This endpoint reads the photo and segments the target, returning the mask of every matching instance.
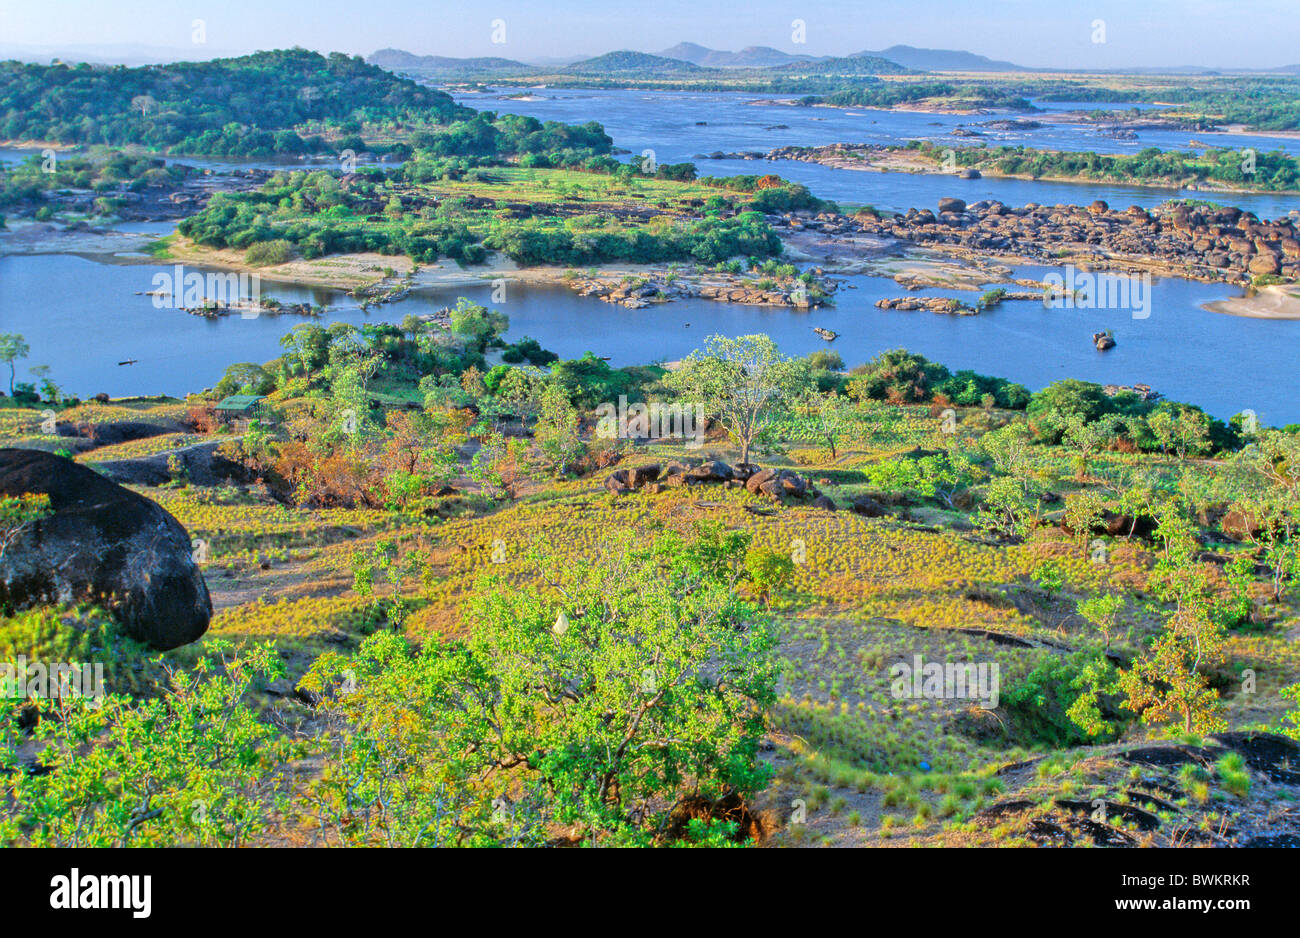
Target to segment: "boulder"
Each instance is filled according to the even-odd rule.
[[[662,468],[657,464],[648,464],[631,468],[627,470],[629,475],[630,483],[633,488],[639,488],[648,483],[656,481],[659,477]]]
[[[660,474],[660,466],[656,464],[650,464],[637,467],[624,468],[613,471],[605,480],[605,487],[613,493],[618,494],[639,489],[645,485],[658,479]]]
[[[141,458],[107,461],[94,464],[97,471],[119,484],[157,486],[173,481],[173,464],[182,469],[190,484],[201,486],[212,486],[228,482],[243,483],[250,481],[250,474],[243,466],[217,453],[220,444],[213,441]]]
[[[814,499],[813,506],[817,508],[829,511],[837,511],[835,502],[824,494]]]
[[[1271,253],[1261,253],[1252,259],[1249,263],[1247,268],[1252,274],[1263,275],[1278,274],[1281,268],[1276,256]]]
[[[963,199],[952,197],[939,198],[938,205],[938,210],[940,214],[947,213],[963,213],[966,209],[966,203]]]
[[[162,651],[195,641],[207,630],[213,609],[203,576],[194,560],[190,538],[184,527],[159,505],[70,460],[36,450],[0,449],[0,494],[13,496],[25,493],[47,494],[52,513],[25,528],[0,558],[0,604],[18,608],[58,602],[94,601],[106,605],[121,622],[130,636]]]
[[[178,420],[157,420],[155,421],[109,421],[97,423],[84,422],[76,423],[59,422],[55,425],[56,433],[62,437],[80,438],[89,441],[95,446],[113,445],[152,437],[168,433],[178,433],[187,432],[191,429]]]
[[[770,468],[762,469],[749,476],[745,484],[748,491],[756,494],[760,492],[762,485],[776,478],[777,472]]]
[[[732,468],[725,463],[720,461],[706,462],[687,471],[686,478],[701,482],[722,482],[729,481],[733,476]]]
[[[1236,507],[1234,507],[1225,514],[1220,523],[1221,529],[1225,535],[1235,540],[1244,541],[1252,539],[1263,531],[1263,526],[1254,514]]]
[[[863,496],[856,499],[852,504],[852,512],[868,517],[883,517],[889,514],[888,508],[873,498],[867,496]]]
[[[808,486],[805,480],[796,473],[790,470],[783,470],[778,474],[777,478],[783,489],[786,494],[797,497],[805,495],[808,490]]]
[[[759,471],[761,467],[755,464],[749,463],[736,463],[731,467],[733,478],[742,482],[746,481],[753,475]]]
[[[1102,514],[1100,527],[1105,533],[1115,537],[1127,537],[1131,535],[1141,538],[1149,538],[1153,536],[1158,523],[1152,516],[1141,514],[1136,516],[1105,510]]]

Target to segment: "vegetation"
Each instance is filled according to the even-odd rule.
[[[1203,151],[1163,151],[1156,147],[1147,147],[1132,155],[1097,154],[1093,152],[1047,151],[1024,146],[942,147],[929,141],[912,141],[904,148],[939,163],[953,154],[957,165],[1009,175],[1026,175],[1035,178],[1066,178],[1184,186],[1190,183],[1217,183],[1224,186],[1272,191],[1295,191],[1300,185],[1300,161],[1281,149],[1244,155],[1240,148],[1208,148]]]
[[[726,210],[696,211],[695,207],[725,188],[639,176],[634,170],[617,174],[517,166],[463,171],[421,152],[398,174],[359,170],[346,184],[325,171],[278,173],[257,192],[215,195],[205,210],[182,221],[178,231],[202,245],[243,250],[268,242],[285,242],[308,258],[353,250],[406,255],[423,264],[447,256],[466,264],[483,263],[489,251],[498,251],[520,263],[576,266],[615,261],[646,263],[691,260],[712,264],[739,256],[767,257],[781,253],[781,242],[757,211],[736,211],[732,204],[746,201],[741,189],[720,200]],[[658,202],[659,213],[647,216],[638,207],[647,200]]]
[[[339,148],[366,125],[414,124],[419,127],[445,124],[473,113],[454,104],[450,97],[338,52],[326,56],[300,49],[257,53],[237,58],[133,68],[88,65],[0,63],[0,133],[4,138],[86,145],[142,145],[151,149],[194,155],[252,158],[311,153]]]

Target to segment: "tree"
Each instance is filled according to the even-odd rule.
[[[1219,714],[1221,706],[1218,693],[1209,684],[1200,667],[1216,664],[1221,658],[1221,639],[1217,625],[1205,616],[1185,610],[1174,615],[1146,653],[1134,661],[1130,669],[1120,672],[1119,684],[1127,697],[1126,706],[1149,724],[1180,718],[1185,732],[1210,732],[1225,729],[1226,723]]]
[[[589,562],[567,564],[539,553],[530,559],[540,569],[543,586],[517,588],[486,580],[469,612],[470,634],[463,642],[430,635],[418,650],[390,631],[369,637],[353,657],[330,652],[317,661],[301,685],[325,697],[324,712],[337,720],[320,781],[311,787],[307,806],[341,842],[413,845],[537,844],[564,830],[575,842],[645,844],[665,841],[682,806],[706,807],[725,797],[749,797],[767,781],[769,771],[758,758],[766,708],[773,702],[776,674],[771,625],[754,607],[736,598],[725,572],[738,564],[747,542],[730,544],[728,561],[713,570],[699,560],[697,540],[667,534],[644,548],[629,535]]]
[[[990,459],[998,472],[1016,479],[1027,496],[1034,482],[1032,437],[1024,423],[1013,423],[1005,427],[983,434],[978,441],[978,447]]]
[[[732,338],[716,335],[707,338],[704,350],[692,352],[677,370],[665,376],[664,383],[682,398],[703,405],[709,413],[716,416],[740,449],[740,462],[748,463],[752,446],[768,426],[784,411],[797,394],[807,373],[801,364],[780,354],[770,337],[758,334]]]
[[[15,363],[17,359],[25,358],[30,352],[30,348],[22,335],[10,333],[0,334],[0,362],[8,363],[10,370],[9,395],[14,396]]]
[[[1149,588],[1157,598],[1174,606],[1162,630],[1150,647],[1120,674],[1120,686],[1128,698],[1127,707],[1149,724],[1181,717],[1185,733],[1220,730],[1226,725],[1219,713],[1221,707],[1219,696],[1201,671],[1222,662],[1223,629],[1215,612],[1215,591],[1204,565],[1196,561],[1198,545],[1195,528],[1189,521],[1181,505],[1171,499],[1158,510],[1159,525],[1154,535],[1164,548],[1149,579]]]
[[[1208,416],[1197,407],[1163,404],[1146,418],[1147,425],[1164,453],[1173,448],[1179,459],[1185,459],[1189,453],[1201,455],[1210,447],[1210,424]]]
[[[1041,504],[1037,487],[1009,476],[998,476],[991,480],[983,496],[980,509],[974,519],[977,525],[983,529],[1005,537],[1025,537],[1036,527]]]
[[[540,451],[544,468],[558,475],[565,475],[586,450],[579,432],[580,418],[578,413],[562,390],[554,385],[546,385],[540,396],[540,411],[534,431],[534,438]]]
[[[1085,422],[1092,421],[1112,411],[1113,403],[1100,385],[1075,379],[1064,379],[1050,385],[1032,396],[1027,408],[1027,413],[1036,438],[1043,442],[1054,443],[1059,441],[1066,428],[1068,417],[1076,417]]]
[[[813,431],[829,452],[830,459],[833,463],[837,457],[837,443],[849,429],[857,415],[857,410],[849,400],[839,394],[832,392],[825,395],[813,393],[810,402],[810,412]]]
[[[1063,427],[1063,443],[1075,451],[1074,461],[1077,479],[1082,480],[1086,478],[1090,459],[1109,445],[1116,433],[1117,423],[1115,417],[1100,417],[1086,418],[1078,414],[1072,413],[1064,416]]]
[[[1076,608],[1080,615],[1097,629],[1103,639],[1103,648],[1108,649],[1119,612],[1124,606],[1123,600],[1118,594],[1105,593],[1092,596],[1079,601]]]
[[[1065,499],[1064,522],[1080,544],[1086,544],[1096,526],[1102,518],[1105,510],[1104,501],[1098,493],[1089,489],[1085,489],[1068,494]]]
[[[1285,714],[1285,725],[1279,729],[1282,734],[1300,742],[1300,682],[1284,688],[1280,691],[1282,696],[1292,701],[1296,706]]]
[[[544,386],[544,375],[539,369],[531,367],[513,367],[508,369],[497,385],[495,396],[525,423],[538,412]]]
[[[283,676],[283,664],[270,645],[253,647],[231,657],[228,642],[210,643],[195,672],[176,671],[163,693],[140,702],[116,693],[96,699],[81,697],[0,697],[0,764],[14,767],[29,741],[29,707],[36,712],[37,771],[8,772],[2,777],[7,810],[0,822],[0,843],[82,848],[162,845],[241,846],[265,828],[277,779],[268,778],[267,764],[279,735],[248,701],[255,683]]]
[[[1254,520],[1249,535],[1269,566],[1274,601],[1280,600],[1288,584],[1300,579],[1300,435],[1268,429],[1234,458],[1233,465],[1240,475],[1235,481],[1247,494],[1238,500],[1239,509]]]
[[[922,356],[900,348],[882,352],[865,365],[853,370],[849,383],[849,395],[860,400],[868,398],[906,403],[928,400],[936,386],[952,376],[944,365],[930,362]]]
[[[795,575],[795,564],[788,554],[768,548],[761,547],[750,550],[746,556],[744,564],[749,584],[754,593],[766,602],[770,603],[772,593],[786,587]]]

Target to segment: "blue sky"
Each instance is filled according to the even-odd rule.
[[[0,0],[0,47],[80,48],[132,45],[168,49],[190,57],[295,45],[364,55],[384,46],[441,55],[498,55],[522,60],[587,55],[623,48],[654,52],[684,39],[723,50],[758,44],[809,54],[843,54],[895,44],[964,49],[1030,66],[1100,68],[1151,66],[1272,67],[1300,62],[1300,0],[898,0],[546,0],[187,0]],[[204,20],[206,44],[191,42],[191,23]],[[806,23],[806,43],[792,43],[792,21]],[[504,43],[492,42],[493,20],[505,21]],[[1104,21],[1105,42],[1094,42],[1097,20]]]

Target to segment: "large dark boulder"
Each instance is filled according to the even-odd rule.
[[[657,464],[615,470],[606,478],[604,484],[607,489],[615,494],[622,494],[639,489],[650,483],[655,482],[660,476],[661,467]]]
[[[733,469],[725,463],[718,461],[710,461],[689,469],[686,473],[687,478],[700,482],[724,482],[733,479]]]
[[[37,604],[91,600],[111,608],[131,636],[162,651],[194,641],[206,631],[212,614],[211,601],[200,570],[193,559],[190,537],[183,526],[159,505],[65,458],[34,450],[0,448],[0,494],[13,496],[25,493],[47,494],[52,513],[22,531],[0,560],[0,606],[23,608]]]
[[[889,509],[874,498],[864,495],[854,500],[850,509],[855,513],[869,517],[885,517],[891,514]]]
[[[162,485],[174,480],[173,465],[183,471],[188,484],[200,486],[213,486],[225,483],[245,483],[251,481],[251,474],[241,465],[217,453],[220,443],[208,442],[181,448],[151,456],[95,463],[95,467],[99,473],[120,484],[154,486]],[[93,454],[88,460],[94,463]]]

